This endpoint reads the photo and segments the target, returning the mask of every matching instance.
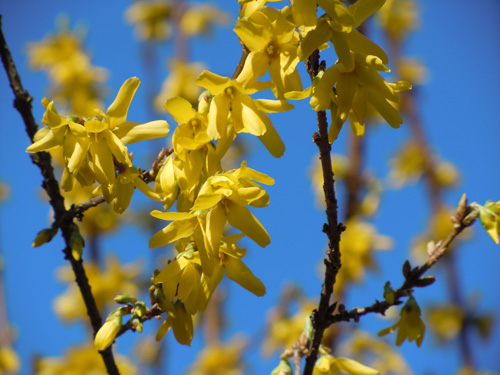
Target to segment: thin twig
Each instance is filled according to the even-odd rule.
[[[71,239],[74,234],[79,232],[78,226],[73,222],[73,218],[69,219],[68,212],[65,208],[64,199],[60,193],[58,182],[54,175],[50,154],[43,152],[33,154],[29,154],[33,163],[38,166],[42,174],[43,178],[42,186],[46,191],[49,197],[49,201],[54,211],[54,220],[59,224],[65,243],[65,247],[63,251],[65,255],[65,259],[69,260],[75,275],[76,281],[85,303],[90,321],[95,335],[103,323],[92,293],[85,271],[82,259],[78,260],[74,259],[71,249]],[[15,97],[14,106],[19,112],[24,121],[27,133],[32,142],[38,127],[33,116],[31,103],[33,99],[23,87],[18,73],[4,37],[1,25],[2,20],[0,15],[0,52],[3,64],[7,73],[8,78]],[[109,375],[120,375],[114,360],[111,348],[109,348],[104,351],[100,352]]]
[[[361,316],[371,313],[378,313],[384,315],[389,307],[401,304],[400,298],[407,296],[409,291],[418,286],[419,281],[426,272],[441,258],[447,253],[446,251],[450,246],[456,237],[466,228],[471,225],[462,223],[460,219],[460,224],[455,226],[444,240],[437,243],[429,255],[425,264],[410,271],[409,275],[405,279],[403,285],[394,291],[394,302],[390,303],[386,301],[377,301],[371,305],[363,308],[354,308],[348,311],[344,310],[332,315],[329,319],[330,325],[342,321],[348,321],[353,320],[357,322]]]

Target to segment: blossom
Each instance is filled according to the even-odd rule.
[[[21,367],[20,359],[16,352],[9,346],[1,344],[0,347],[0,374],[13,374],[18,373]]]
[[[238,79],[232,80],[204,70],[197,80],[198,85],[207,89],[213,96],[209,109],[207,134],[214,140],[229,137],[231,132],[240,133],[249,133],[258,137],[273,156],[280,157],[284,152],[284,145],[269,118],[264,112],[282,112],[294,108],[284,100],[279,101],[267,100],[254,100],[248,95],[269,87],[266,83],[256,81],[248,84],[244,87]]]
[[[241,40],[250,51],[238,79],[244,86],[256,79],[261,77],[269,70],[272,82],[275,86],[275,94],[278,98],[282,98],[282,92],[297,91],[303,90],[299,74],[296,68],[299,61],[297,54],[298,43],[299,39],[293,24],[286,19],[291,10],[287,6],[280,11],[266,7],[254,12],[249,18],[239,19],[234,30]]]
[[[382,330],[378,333],[378,336],[384,336],[397,330],[396,345],[400,346],[406,339],[410,342],[415,341],[418,347],[421,347],[425,332],[425,325],[421,318],[421,310],[413,296],[410,296],[400,312],[400,318],[398,322],[391,326]]]
[[[213,374],[224,375],[244,375],[243,350],[246,345],[246,341],[240,337],[237,336],[225,343],[218,343],[205,346],[201,352],[197,356],[193,363],[187,371],[187,375],[209,375]]]
[[[164,107],[166,100],[178,96],[184,98],[194,105],[198,102],[198,98],[201,92],[201,88],[195,84],[196,79],[205,66],[201,63],[189,63],[172,57],[168,64],[168,75],[163,83],[159,94],[155,97],[154,102],[155,109],[159,112],[164,112],[165,108]]]
[[[155,41],[168,39],[170,37],[172,28],[170,24],[170,20],[172,11],[172,6],[170,2],[164,0],[146,1],[142,0],[134,3],[126,10],[125,17],[128,23],[135,25],[134,31],[137,37],[142,40],[150,40]]]
[[[227,25],[229,21],[229,15],[211,4],[200,4],[191,6],[186,10],[182,16],[180,23],[180,29],[182,33],[188,36],[193,36],[207,34],[211,34],[214,24]]]
[[[84,345],[80,346],[74,346],[70,348],[60,357],[44,357],[36,359],[36,375],[64,375],[68,374],[77,375],[86,375],[90,373],[96,375],[106,375],[107,371],[101,356],[96,350],[94,345]],[[124,356],[115,354],[116,363],[121,375],[135,375],[139,373],[136,367]]]
[[[74,116],[63,117],[58,114],[53,103],[46,99],[42,100],[46,110],[42,121],[47,127],[40,129],[35,135],[33,144],[26,151],[31,152],[47,151],[62,146],[65,163],[65,175],[63,172],[63,186],[72,190],[75,178],[84,185],[90,185],[96,180],[101,186],[102,192],[107,202],[111,202],[114,196],[114,185],[116,181],[115,163],[131,166],[131,162],[126,145],[145,140],[166,136],[169,130],[169,126],[166,121],[161,120],[144,123],[139,123],[127,121],[127,116],[130,104],[140,83],[139,78],[133,77],[125,81],[114,100],[105,113],[96,109],[96,117],[80,119]]]
[[[161,308],[168,313],[168,317],[163,322],[157,332],[156,341],[160,341],[171,328],[177,341],[178,342],[183,345],[190,345],[193,337],[193,323],[192,316],[186,310],[184,306],[179,300],[174,303],[169,302],[160,304]]]

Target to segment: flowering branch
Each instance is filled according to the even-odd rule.
[[[49,202],[53,209],[55,221],[61,229],[62,235],[66,245],[63,251],[66,259],[70,261],[79,288],[85,303],[94,334],[95,335],[103,323],[91,290],[82,260],[76,260],[72,253],[72,239],[75,235],[80,236],[78,226],[73,222],[73,218],[65,208],[64,199],[60,193],[59,185],[55,177],[50,155],[46,152],[38,152],[30,155],[33,163],[39,167],[43,177],[42,187],[46,190],[49,197]],[[23,118],[28,136],[32,142],[38,127],[33,116],[31,103],[33,99],[24,88],[5,40],[1,26],[1,15],[0,17],[0,52],[3,64],[15,97],[14,106]],[[100,352],[109,375],[120,375],[115,363],[111,348]]]

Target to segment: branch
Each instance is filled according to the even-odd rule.
[[[145,313],[140,318],[141,322],[144,322],[160,316],[160,315],[165,312],[156,304],[149,309],[147,309]],[[118,337],[122,335],[129,330],[134,330],[135,332],[135,328],[134,325],[132,321],[134,319],[130,319],[124,324],[123,324],[120,330],[116,336],[115,339]]]
[[[465,228],[469,227],[473,223],[464,223],[465,216],[471,211],[471,207],[466,205],[465,193],[458,206],[456,215],[452,218],[455,224],[452,230],[445,239],[438,242],[429,252],[427,262],[421,266],[410,269],[409,262],[405,262],[405,280],[402,286],[394,291],[394,301],[392,304],[387,301],[377,301],[371,305],[363,308],[354,308],[348,311],[343,308],[343,305],[339,306],[339,312],[329,317],[330,325],[342,321],[348,321],[353,320],[358,323],[360,317],[369,313],[381,313],[383,316],[389,307],[401,304],[400,298],[407,296],[409,291],[416,287],[421,287],[421,278],[434,264],[446,254],[452,243],[455,239]]]
[[[77,260],[72,256],[71,245],[71,238],[74,234],[79,232],[77,225],[73,222],[73,218],[65,208],[64,199],[60,193],[58,182],[54,175],[50,154],[44,152],[40,152],[35,154],[30,154],[33,163],[38,166],[42,174],[43,178],[42,186],[46,191],[49,197],[49,202],[53,209],[55,221],[61,229],[62,235],[66,245],[63,251],[66,259],[70,261],[79,288],[85,303],[91,324],[95,335],[103,323],[97,308],[85,271],[82,260]],[[24,121],[27,133],[32,142],[38,127],[33,116],[31,103],[33,99],[23,87],[18,73],[4,37],[1,25],[1,15],[0,17],[0,52],[3,64],[15,97],[14,106],[19,112]],[[109,375],[120,375],[114,360],[111,348],[109,348],[104,351],[100,352]]]
[[[335,196],[334,183],[330,152],[331,148],[328,138],[328,125],[325,111],[319,111],[317,114],[318,128],[319,132],[313,135],[313,140],[319,149],[324,183],[323,188],[326,204],[327,224],[324,224],[323,230],[327,235],[329,241],[327,255],[325,259],[325,276],[320,298],[318,309],[314,310],[311,317],[313,328],[312,338],[308,354],[305,361],[304,371],[303,375],[311,375],[318,355],[319,348],[323,335],[324,331],[329,325],[328,318],[331,312],[330,305],[330,301],[337,274],[341,266],[339,245],[341,232],[346,228],[338,222],[337,201]],[[320,66],[318,49],[309,57],[307,65],[308,72],[312,80],[317,76]]]

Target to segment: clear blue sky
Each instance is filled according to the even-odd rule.
[[[427,133],[438,154],[452,162],[462,171],[462,185],[445,196],[448,203],[454,205],[464,191],[471,199],[482,203],[487,199],[500,200],[500,173],[499,162],[500,74],[497,67],[500,56],[500,3],[496,0],[467,1],[463,0],[428,1],[421,0],[422,17],[421,30],[412,36],[405,51],[407,55],[420,57],[430,72],[430,80],[421,88],[420,105]],[[84,335],[79,326],[64,326],[53,316],[51,300],[65,288],[55,280],[54,269],[63,265],[62,242],[58,239],[43,248],[32,249],[31,243],[36,233],[48,224],[48,205],[40,199],[40,174],[25,152],[29,142],[19,115],[12,107],[13,96],[4,73],[0,73],[0,179],[11,187],[10,199],[0,207],[0,246],[5,265],[5,279],[9,316],[19,335],[16,347],[23,359],[23,374],[29,374],[32,353],[48,356],[60,355],[66,346],[83,341]],[[275,303],[285,281],[299,282],[309,296],[319,296],[321,281],[317,275],[317,267],[323,255],[326,239],[321,230],[325,215],[316,209],[307,174],[311,161],[317,150],[311,140],[316,125],[313,113],[306,103],[297,105],[301,110],[271,117],[287,148],[284,158],[273,160],[258,142],[252,142],[255,152],[248,165],[275,178],[277,183],[269,189],[272,205],[255,213],[271,235],[272,244],[263,250],[248,244],[247,264],[266,284],[268,292],[264,298],[257,298],[234,284],[230,284],[229,333],[244,329],[249,337],[260,330],[265,320],[264,312]],[[5,0],[0,3],[4,32],[25,87],[34,98],[34,115],[39,122],[44,111],[39,101],[46,95],[47,80],[44,74],[31,72],[27,67],[26,43],[40,40],[55,29],[55,18],[62,13],[68,15],[73,25],[78,21],[88,26],[89,31],[85,46],[93,55],[93,64],[110,70],[108,105],[125,79],[136,75],[143,80],[128,117],[140,121],[149,116],[144,106],[147,75],[139,59],[140,45],[134,40],[131,27],[124,22],[123,13],[129,2],[113,2],[17,1]],[[425,227],[428,213],[424,184],[418,184],[400,191],[389,192],[384,196],[380,213],[375,220],[380,233],[392,236],[396,245],[392,252],[382,254],[378,259],[383,276],[369,277],[366,285],[357,288],[350,297],[351,306],[370,304],[374,298],[381,298],[382,285],[388,279],[398,286],[401,280],[400,266],[406,257],[411,238]],[[471,241],[460,248],[459,268],[466,295],[480,293],[482,310],[500,311],[498,297],[500,250],[478,226]],[[217,28],[213,39],[192,42],[190,50],[193,61],[204,61],[210,70],[221,75],[231,76],[241,54],[237,38],[230,29]],[[407,358],[416,374],[454,374],[460,362],[454,346],[438,352],[429,334],[420,350],[407,342],[399,349]],[[404,125],[398,131],[383,125],[368,138],[369,167],[380,177],[388,175],[387,162],[400,141],[409,137]],[[105,239],[106,251],[119,253],[127,261],[137,258],[148,259],[151,251],[147,246],[149,236],[132,229],[129,234]],[[498,323],[494,326],[493,339],[484,345],[474,337],[474,351],[479,369],[500,371],[500,328]],[[176,360],[168,366],[170,374],[180,373],[191,361],[200,342],[196,339],[192,349],[178,347],[170,337],[170,350]],[[437,270],[438,281],[433,287],[418,291],[415,297],[425,303],[447,298],[443,278]],[[252,374],[268,374],[277,362],[260,360],[256,353],[251,353]],[[374,334],[389,323],[371,316],[363,326]],[[236,2],[219,0],[218,4],[235,17],[239,6]],[[169,44],[159,51],[160,69],[173,47]],[[334,147],[334,152],[345,151],[346,128]],[[118,345],[120,352],[126,352],[128,338],[139,335],[128,334]]]

